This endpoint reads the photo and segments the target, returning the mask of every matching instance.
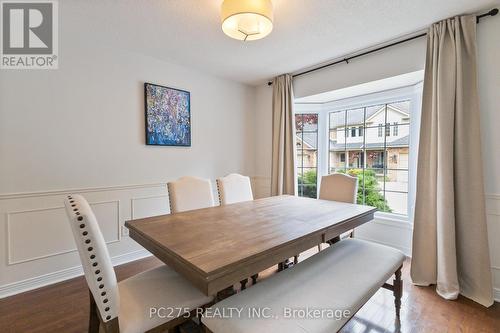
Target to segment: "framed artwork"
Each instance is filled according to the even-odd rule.
[[[145,105],[145,118],[146,145],[173,146],[191,146],[191,128],[190,105],[190,93],[187,91],[171,88],[150,83],[144,83]]]

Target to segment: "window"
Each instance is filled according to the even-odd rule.
[[[357,128],[356,127],[352,127],[351,130],[351,137],[356,137],[356,130]]]
[[[317,182],[318,152],[318,114],[295,114],[296,130],[297,152],[296,160],[297,168],[298,195],[314,198],[317,198]]]
[[[411,105],[409,100],[395,101],[390,103],[342,109],[329,112],[329,138],[335,137],[336,141],[330,139],[328,165],[328,173],[339,172],[358,177],[359,182],[357,199],[358,203],[377,207],[380,212],[408,215],[409,143]],[[362,139],[354,140],[346,140],[348,132],[343,130],[352,124],[356,124],[356,128]]]

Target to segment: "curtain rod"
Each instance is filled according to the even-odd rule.
[[[423,33],[414,36],[385,45],[377,48],[362,52],[358,54],[348,57],[344,57],[343,59],[339,60],[329,63],[292,75],[293,78],[311,73],[312,72],[316,71],[339,64],[344,63],[349,64],[349,61],[372,53],[404,43],[409,42],[409,41],[423,37],[427,35],[427,33]],[[481,18],[498,15],[499,11],[496,7],[488,12],[477,16],[475,22],[479,23]],[[272,81],[269,81],[268,84],[270,86],[272,85]]]

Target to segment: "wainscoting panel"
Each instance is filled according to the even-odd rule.
[[[7,264],[11,265],[76,251],[76,248],[66,215],[65,209],[62,205],[61,207],[46,208],[12,212],[7,212],[7,252],[8,260]],[[108,244],[120,241],[120,232],[119,201],[110,201],[106,202],[90,203],[98,221],[105,240]]]
[[[137,219],[152,216],[156,216],[160,215],[169,214],[169,202],[168,195],[159,195],[157,196],[143,197],[131,199],[131,219]]]
[[[270,177],[262,176],[256,176],[251,178],[252,187],[254,196],[256,199],[260,198],[269,197],[271,194],[271,181]]]
[[[500,302],[500,232],[500,194],[486,194],[486,208],[488,227],[489,244],[490,252],[490,257],[492,265],[492,270],[494,289],[494,296],[496,301]]]
[[[149,255],[143,248],[128,237],[126,232],[121,231],[126,220],[168,213],[168,195],[164,184],[146,184],[140,185],[94,188],[0,195],[0,242],[5,245],[0,247],[0,298],[17,293],[60,281],[81,274],[81,265],[64,207],[64,198],[69,194],[81,194],[87,199],[95,214],[111,255],[115,263],[122,263]]]
[[[412,226],[410,223],[401,221],[385,220],[381,218],[377,218],[372,221],[360,227],[355,229],[355,237],[393,247],[398,249],[403,252],[406,256],[411,257]]]

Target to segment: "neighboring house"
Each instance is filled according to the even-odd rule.
[[[309,168],[317,168],[317,144],[318,136],[316,132],[304,132],[302,133],[297,133],[296,138],[297,155],[298,167]],[[308,124],[304,125],[304,130],[307,130]]]
[[[408,182],[408,172],[391,169],[408,169],[409,125],[410,116],[407,103],[387,105],[387,115],[384,106],[366,109],[366,124],[362,123],[365,115],[361,112],[348,113],[347,119],[343,125],[330,129],[330,168],[332,172],[336,169],[344,169],[347,163],[349,168],[362,168],[366,159],[366,169],[372,169],[378,174],[383,174],[384,160],[387,160],[387,181],[394,182]],[[335,123],[342,123],[341,119]],[[383,151],[386,146],[386,153]]]

